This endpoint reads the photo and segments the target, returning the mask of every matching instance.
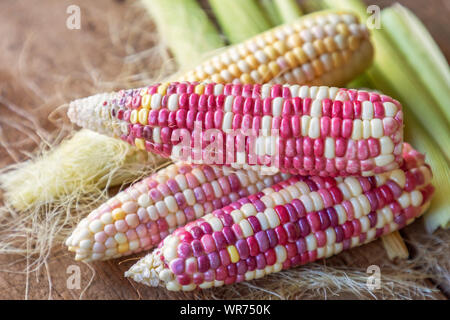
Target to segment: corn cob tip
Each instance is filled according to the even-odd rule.
[[[153,287],[157,287],[160,283],[160,276],[158,270],[162,269],[162,262],[158,258],[158,256],[154,256],[154,254],[150,253],[133,265],[129,270],[125,272],[124,276],[132,279],[137,282]]]

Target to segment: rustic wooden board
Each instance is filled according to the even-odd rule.
[[[61,86],[66,74],[79,75],[80,80],[88,78],[80,53],[88,56],[102,78],[111,80],[119,71],[109,68],[109,61],[105,61],[102,54],[105,50],[114,50],[108,45],[109,33],[107,26],[108,19],[121,20],[125,9],[133,4],[133,0],[125,1],[101,0],[93,1],[69,0],[40,0],[38,5],[31,5],[29,0],[2,0],[0,4],[0,89],[0,95],[31,113],[38,115],[42,126],[51,128],[52,124],[47,120],[48,112],[42,112],[47,105],[57,106],[76,96],[81,96],[90,90],[90,83],[81,81],[73,86],[70,96],[54,97],[50,101],[45,97]],[[134,262],[126,259],[95,263],[90,267],[82,263],[74,262],[72,254],[57,249],[58,253],[50,258],[48,265],[51,275],[51,292],[47,274],[43,271],[39,274],[31,276],[28,289],[25,287],[26,275],[18,273],[0,273],[0,299],[23,299],[27,293],[31,299],[77,299],[81,298],[86,299],[152,299],[201,297],[203,293],[169,293],[165,290],[149,288],[124,279],[123,274]],[[446,28],[449,11],[449,2],[444,0],[435,0],[427,2],[419,0],[400,1],[415,11],[425,23],[449,59],[450,55],[449,34],[450,30]],[[345,265],[349,264],[363,268],[373,264],[383,265],[387,258],[379,240],[370,244],[321,262],[328,265]],[[69,4],[80,5],[82,12],[82,30],[68,30],[65,25],[67,16],[66,9]],[[81,271],[81,289],[67,289],[67,268],[72,265],[79,266]],[[7,141],[11,143],[20,139],[20,134],[0,123]],[[0,147],[0,167],[15,160]],[[0,255],[0,263],[3,265],[17,260],[17,257]],[[0,109],[0,117],[11,114],[3,105]],[[37,145],[24,143],[23,150],[32,150]],[[338,295],[327,298],[355,298],[350,295]],[[392,3],[391,0],[376,1],[382,6]],[[18,271],[25,266],[25,261],[14,266]],[[30,78],[39,84],[38,88],[29,84]],[[12,156],[22,159],[26,156],[20,153]],[[444,294],[436,293],[435,297],[445,299]],[[26,73],[23,72],[23,63],[27,64]],[[407,233],[418,232],[409,227]],[[95,271],[95,276],[91,284],[87,286]],[[22,96],[24,91],[32,94]]]

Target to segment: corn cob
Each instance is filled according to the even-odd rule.
[[[239,82],[244,84],[273,82],[278,83],[290,83],[311,85],[342,86],[364,71],[371,63],[373,55],[373,50],[366,27],[358,22],[357,16],[340,11],[325,11],[304,16],[292,23],[277,27],[235,46],[208,60],[193,70],[187,73],[178,80],[183,81],[200,81],[211,80],[217,83],[224,83]]]
[[[100,95],[74,101],[69,106],[69,118],[80,126],[118,137],[142,149],[177,159],[181,156],[184,161],[199,160],[206,164],[231,165],[236,168],[261,168],[272,167],[286,173],[323,176],[370,175],[396,169],[401,161],[402,137],[402,113],[400,103],[392,98],[376,93],[356,90],[320,87],[269,85],[174,83],[165,83],[138,89]],[[210,128],[218,139],[209,143]],[[221,145],[218,141],[227,142]]]
[[[202,289],[249,280],[329,256],[365,243],[399,229],[412,222],[425,211],[434,189],[430,183],[432,176],[429,166],[424,163],[424,156],[405,145],[404,154],[405,161],[402,168],[372,177],[323,178],[294,176],[255,195],[240,200],[186,225],[164,239],[155,251],[137,262],[125,275],[150,286],[162,285],[172,291]]]
[[[253,171],[238,170],[233,172],[227,167],[221,168],[213,166],[177,163],[167,167],[122,191],[83,219],[66,242],[70,250],[76,253],[75,259],[85,261],[110,259],[150,249],[172,232],[175,228],[238,200],[243,197],[254,194],[273,184],[287,179],[290,175],[282,174],[271,176],[263,176]]]

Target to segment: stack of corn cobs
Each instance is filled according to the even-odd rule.
[[[373,51],[369,33],[353,14],[332,11],[313,14],[269,31],[229,49],[210,59],[175,82],[157,84],[141,88],[97,95],[71,102],[68,113],[70,120],[83,127],[122,139],[139,148],[173,159],[174,163],[119,193],[82,220],[66,243],[77,260],[89,261],[112,259],[157,247],[125,273],[127,277],[151,286],[163,286],[173,291],[202,289],[254,279],[323,258],[366,243],[404,227],[425,212],[434,190],[431,184],[432,174],[422,155],[403,142],[403,119],[401,103],[381,93],[331,87],[344,85],[361,73],[372,63]]]

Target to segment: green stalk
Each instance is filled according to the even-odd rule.
[[[410,112],[419,120],[423,126],[440,148],[448,161],[450,158],[450,131],[445,117],[437,106],[437,102],[422,84],[410,66],[405,62],[406,60],[385,32],[381,29],[371,29],[372,39],[375,45],[376,50],[374,64],[367,72],[368,76],[378,89],[396,98],[401,101],[404,107],[404,113]],[[367,18],[366,7],[362,1],[358,0],[323,0],[327,7],[353,11],[357,13],[361,16],[362,22]]]
[[[381,21],[384,29],[395,43],[428,91],[434,98],[440,108],[446,117],[447,122],[450,123],[450,109],[447,104],[450,100],[450,71],[448,63],[437,45],[422,23],[410,10],[399,4],[396,4],[391,7],[382,10]]]
[[[302,15],[302,12],[296,0],[274,0],[274,2],[277,8],[283,22],[283,23],[287,23],[291,22],[296,19]]]
[[[188,68],[198,64],[201,58],[205,53],[226,45],[215,27],[209,19],[204,11],[199,5],[196,0],[141,0],[145,7],[156,23],[162,42],[166,44],[179,64],[183,68]]]
[[[208,0],[209,3],[223,32],[231,43],[239,43],[272,27],[265,15],[255,0]]]
[[[267,17],[273,26],[279,25],[283,23],[283,21],[281,18],[277,8],[273,0],[260,0],[259,2],[261,6]]]

